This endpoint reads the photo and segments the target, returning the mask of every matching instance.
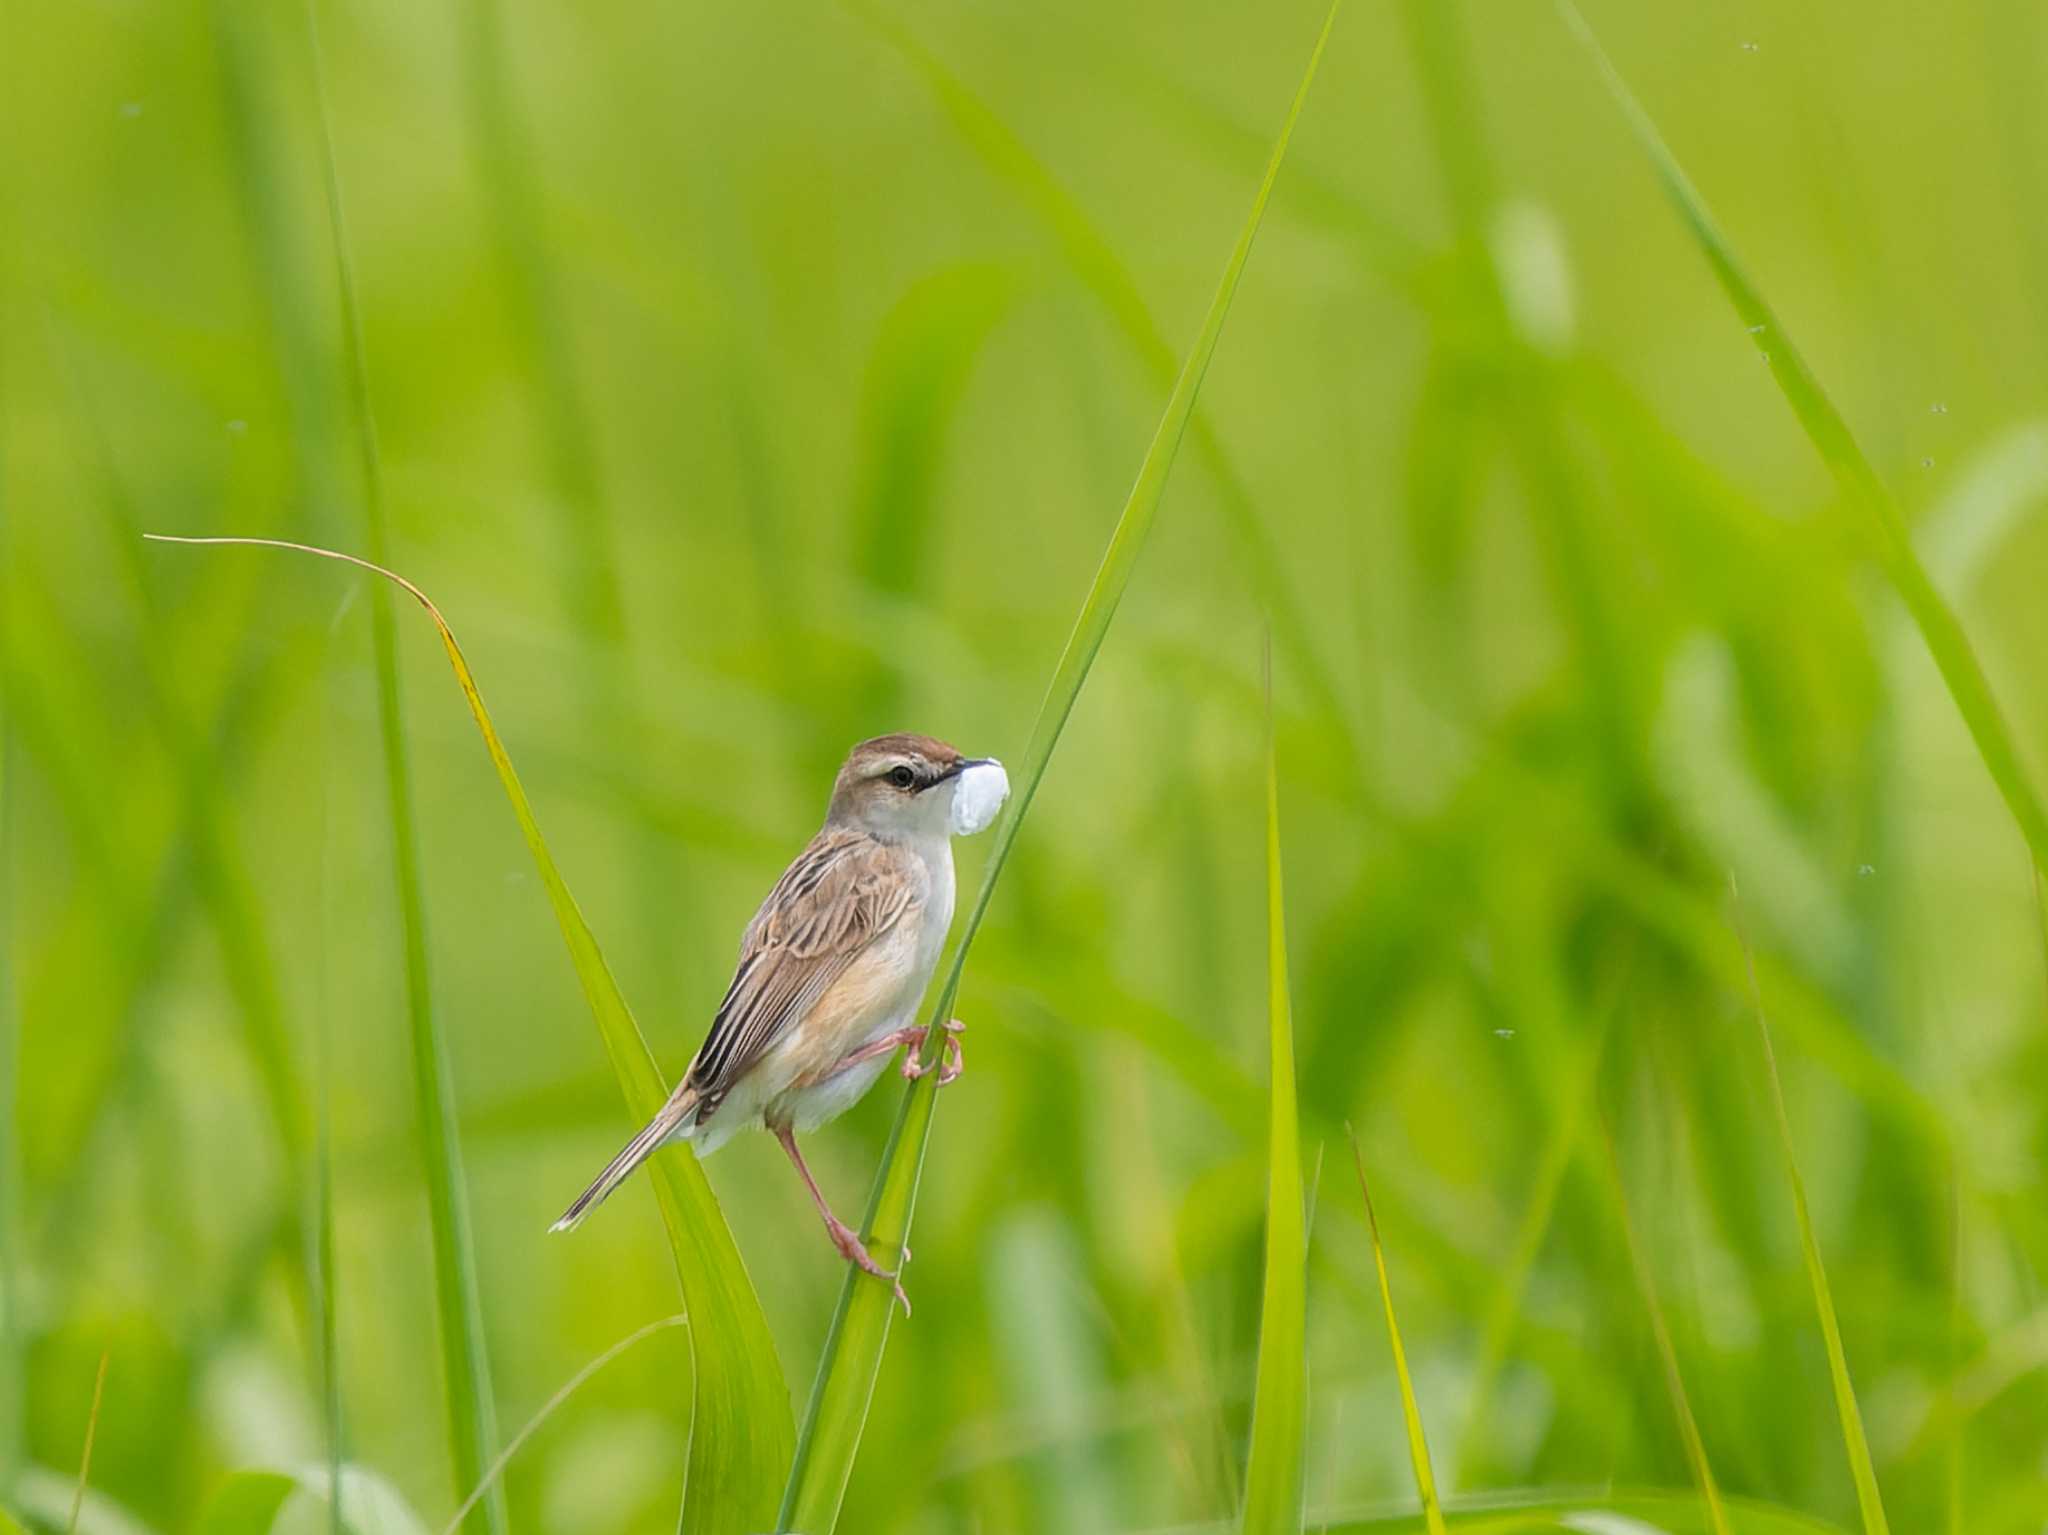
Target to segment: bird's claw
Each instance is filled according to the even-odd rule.
[[[957,1036],[965,1029],[966,1025],[955,1018],[944,1026],[946,1037],[941,1061],[938,1065],[938,1086],[943,1087],[958,1079],[964,1071],[964,1052]],[[920,1054],[927,1031],[920,1031],[920,1037],[906,1055],[901,1071],[906,1080],[917,1081],[933,1069],[933,1065],[922,1060]]]
[[[871,1276],[891,1283],[896,1300],[902,1304],[907,1319],[911,1313],[911,1306],[901,1281],[901,1268],[894,1270],[884,1269],[872,1256],[855,1231],[844,1223],[834,1220],[828,1229],[833,1243],[843,1258]],[[902,1263],[907,1264],[912,1256],[906,1243],[902,1250]]]

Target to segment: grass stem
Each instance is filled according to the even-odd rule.
[[[389,592],[381,582],[372,584],[371,621],[385,781],[403,945],[406,1000],[410,1024],[417,1119],[426,1179],[444,1388],[457,1487],[475,1485],[495,1450],[497,1428],[448,1046],[433,1001],[425,900],[397,659],[396,625]],[[343,330],[342,340],[361,462],[367,546],[375,563],[388,563],[389,534],[361,311],[359,307],[315,0],[306,0],[306,26],[317,103],[331,244]],[[509,1528],[501,1492],[486,1499],[479,1527],[497,1535]]]

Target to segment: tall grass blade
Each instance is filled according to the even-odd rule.
[[[335,1247],[332,1112],[333,1050],[333,935],[336,929],[332,805],[335,755],[331,738],[335,703],[331,689],[322,718],[323,741],[319,757],[329,781],[322,799],[321,879],[321,914],[316,1012],[314,1196],[312,1283],[319,1342],[319,1363],[328,1485],[328,1535],[342,1535],[340,1487],[344,1456]],[[347,610],[344,605],[329,632],[330,638]],[[330,671],[323,655],[322,677]]]
[[[402,935],[417,1114],[427,1189],[443,1378],[457,1490],[474,1485],[496,1451],[497,1429],[447,1043],[434,1009],[424,897],[396,653],[395,621],[390,594],[380,582],[372,585],[373,644],[379,719]],[[327,87],[316,0],[306,0],[306,25],[317,107],[331,241],[343,330],[342,340],[361,459],[367,544],[372,560],[382,563],[389,558],[382,472]],[[508,1525],[502,1494],[486,1501],[479,1525],[493,1535],[504,1535]]]
[[[788,1463],[792,1438],[789,1395],[765,1316],[703,1169],[688,1147],[677,1142],[656,1155],[649,1166],[689,1316],[701,1323],[689,1328],[693,1359],[693,1415],[682,1529],[690,1535],[743,1535],[760,1530],[771,1516],[774,1487]],[[156,542],[281,548],[354,565],[397,585],[423,607],[436,629],[536,865],[632,1119],[644,1124],[666,1100],[668,1089],[594,937],[542,837],[536,817],[451,626],[422,590],[402,576],[354,556],[287,541],[238,538],[184,538],[150,535]]]
[[[1333,3],[1193,348],[1183,366],[1048,689],[1018,775],[1016,791],[995,832],[983,879],[929,1015],[940,1024],[950,1017],[965,959],[1018,833],[1117,608],[1155,514],[1294,128],[1321,59],[1339,7]],[[849,1268],[826,1342],[776,1526],[777,1531],[825,1535],[834,1528],[856,1455],[894,1310],[889,1289]],[[907,1238],[932,1123],[938,1074],[930,1072],[907,1090],[886,1147],[862,1227],[865,1238],[897,1251]]]
[[[17,1026],[14,965],[15,732],[10,680],[13,674],[11,602],[6,588],[12,577],[11,534],[4,501],[0,499],[0,1499],[9,1495],[20,1464],[26,1402],[20,1327],[18,1213],[19,1170],[17,1137],[20,1133]],[[0,496],[4,496],[5,475],[0,475]]]
[[[495,247],[497,273],[522,370],[539,389],[533,418],[549,480],[558,542],[554,554],[568,613],[578,627],[607,646],[619,645],[625,628],[623,600],[617,578],[617,542],[592,446],[591,413],[576,378],[558,277],[550,254],[531,148],[515,92],[500,0],[469,0],[464,9],[464,48],[472,135]]]
[[[1769,1086],[1774,1119],[1791,1191],[1804,1262],[1824,1339],[1835,1401],[1866,1535],[1888,1535],[1889,1530],[1860,1411],[1851,1380],[1833,1298],[1812,1222],[1802,1175],[1797,1164],[1789,1116],[1751,948],[1740,921],[1739,897],[1732,874],[1729,883],[1738,933],[1748,965],[1750,993]]]
[[[1368,1227],[1403,1410],[1414,1474],[1428,1535],[1444,1535],[1445,1525],[1417,1400],[1399,1332],[1385,1257],[1360,1147],[1355,1133],[1347,1126],[1368,1220]]]
[[[1916,624],[1996,786],[2017,823],[2037,866],[2048,870],[2048,814],[2020,760],[2012,734],[1959,619],[1934,584],[1914,548],[1904,517],[1847,425],[1742,264],[1699,193],[1571,0],[1556,0],[1566,24],[1592,55],[1606,86],[1650,160],[1659,179],[1759,349],[1783,395],[1847,501],[1871,521],[1882,565]]]
[[[1145,301],[1135,278],[1080,201],[991,108],[914,35],[867,0],[841,0],[845,8],[891,46],[922,79],[967,144],[995,177],[1015,188],[1025,207],[1046,227],[1074,275],[1095,298],[1141,364],[1161,388],[1171,388],[1183,364]],[[1205,414],[1196,411],[1188,426],[1198,458],[1215,483],[1224,510],[1250,564],[1250,575],[1293,671],[1313,692],[1319,712],[1336,721],[1351,717],[1289,584],[1279,552],[1251,500],[1250,492]],[[1354,775],[1361,769],[1355,739],[1348,727],[1339,737]]]
[[[1270,1097],[1264,1285],[1241,1528],[1245,1535],[1298,1535],[1303,1526],[1307,1384],[1306,1333],[1306,1232],[1280,845],[1276,746],[1272,735],[1270,659],[1267,666],[1266,813],[1269,1089]]]
[[[1952,1162],[1949,1168],[1949,1247],[1946,1279],[1948,1306],[1946,1372],[1952,1380],[1960,1374],[1965,1360],[1965,1319],[1963,1293],[1963,1234],[1961,1192]],[[1965,1526],[1965,1417],[1957,1413],[1944,1431],[1943,1470],[1946,1535],[1962,1535]]]
[[[97,1368],[85,1433],[77,1482],[66,1525],[67,1535],[75,1535],[89,1482],[94,1445],[102,1405],[110,1355],[103,1351]]]
[[[1685,1387],[1675,1349],[1658,1295],[1649,1263],[1630,1212],[1625,1184],[1610,1128],[1603,1123],[1603,1141],[1616,1209],[1631,1263],[1650,1324],[1683,1446],[1712,1535],[1731,1535],[1727,1515]]]
[[[336,1285],[333,1159],[329,1062],[323,1043],[315,1148],[316,1195],[314,1216],[312,1278],[318,1329],[323,1431],[329,1485],[330,1535],[341,1535],[339,1488],[344,1450]],[[323,1017],[323,1034],[328,1025]]]
[[[1469,58],[1456,0],[1402,0],[1399,11],[1414,59],[1442,183],[1445,187],[1454,229],[1460,239],[1475,251],[1484,237],[1484,222],[1493,210],[1496,177],[1484,141],[1484,117],[1476,105]]]

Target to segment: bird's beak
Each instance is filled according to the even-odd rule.
[[[989,765],[997,762],[993,757],[984,759],[962,759],[934,779],[926,788],[931,788],[958,777],[969,769]]]

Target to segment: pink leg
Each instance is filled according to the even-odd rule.
[[[892,1282],[896,1299],[902,1303],[907,1318],[912,1310],[897,1273],[881,1268],[868,1252],[857,1233],[834,1215],[802,1156],[790,1127],[775,1127],[774,1133],[801,1176],[827,1228],[829,1236],[842,1257],[870,1275]],[[909,1255],[906,1247],[904,1256],[906,1261]]]
[[[921,1048],[926,1030],[920,1026],[895,1030],[872,1041],[844,1057],[825,1071],[817,1080],[826,1080],[869,1060],[892,1053],[897,1049],[907,1045],[914,1050]]]
[[[901,1046],[910,1048],[901,1072],[907,1079],[916,1080],[929,1070],[918,1062],[917,1053],[922,1049],[928,1030],[921,1025],[894,1030],[872,1041],[844,1057],[811,1082],[826,1080],[867,1061],[892,1053]],[[953,1019],[946,1026],[947,1044],[938,1082],[941,1086],[949,1084],[960,1076],[964,1065],[962,1052],[957,1036],[966,1026]]]

